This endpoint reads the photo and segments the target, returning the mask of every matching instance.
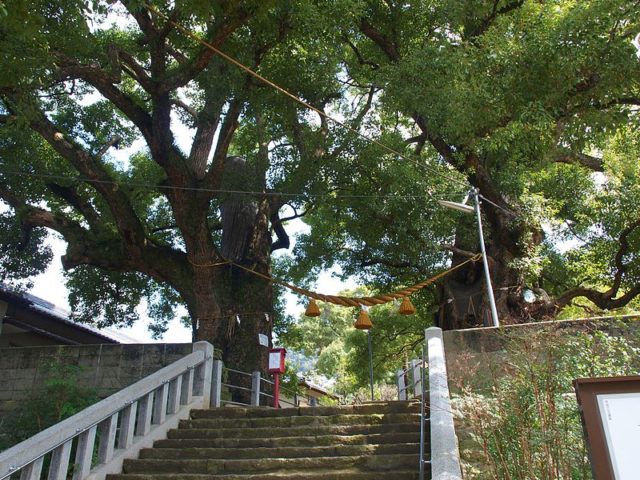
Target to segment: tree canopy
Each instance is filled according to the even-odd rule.
[[[640,220],[633,206],[638,205],[639,3],[619,0],[537,2],[524,0],[394,2],[389,0],[281,1],[182,1],[17,0],[0,9],[0,197],[9,210],[2,214],[2,278],[27,278],[50,260],[43,228],[57,232],[68,244],[63,260],[74,310],[81,318],[102,324],[133,322],[139,301],[147,299],[159,333],[180,303],[188,309],[195,339],[210,339],[236,367],[264,362],[264,351],[257,347],[257,334],[272,332],[273,293],[269,282],[247,270],[270,276],[272,253],[290,246],[286,220],[303,217],[311,232],[301,236],[282,273],[290,279],[310,281],[319,270],[335,264],[375,288],[412,284],[470,256],[478,250],[474,220],[439,207],[437,199],[459,200],[473,186],[482,195],[492,276],[501,315],[507,321],[552,316],[578,300],[593,310],[625,307],[640,294]],[[423,297],[420,314],[449,329],[481,323],[485,310],[480,265],[462,269]],[[306,107],[215,53],[217,48],[307,103]],[[524,301],[527,288],[536,298]]]
[[[440,165],[441,173],[466,179],[482,196],[491,268],[500,315],[505,322],[553,317],[571,304],[583,305],[588,312],[626,307],[640,292],[637,251],[640,246],[640,219],[632,206],[638,202],[638,110],[640,105],[639,4],[625,1],[553,2],[511,1],[463,2],[379,2],[364,2],[347,46],[346,69],[351,83],[359,88],[375,88],[378,135],[396,135],[427,165]],[[325,267],[338,259],[347,274],[358,274],[377,286],[426,275],[451,257],[456,264],[478,251],[473,219],[440,210],[430,192],[447,192],[433,172],[396,164],[393,185],[405,192],[424,192],[426,202],[400,203],[383,198],[314,210],[307,221],[314,227],[298,248],[298,256],[309,264],[319,260]],[[438,322],[452,329],[481,322],[483,282],[479,265],[460,272],[442,284]],[[386,183],[372,167],[366,178],[354,182],[354,191],[365,194]],[[360,157],[347,170],[380,161],[380,155]],[[448,194],[449,200],[460,201],[464,193]],[[527,290],[534,294],[533,302],[523,300]]]

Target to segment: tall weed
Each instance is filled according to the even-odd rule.
[[[506,350],[501,375],[496,377],[488,392],[478,394],[467,390],[458,401],[465,423],[482,450],[483,462],[487,467],[471,476],[478,478],[525,480],[591,479],[591,471],[572,382],[575,378],[586,377],[629,375],[637,373],[640,350],[628,340],[601,332],[568,332],[563,330],[520,333],[511,333],[506,340]]]

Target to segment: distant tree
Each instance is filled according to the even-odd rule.
[[[352,310],[332,305],[324,305],[320,317],[300,317],[297,322],[279,336],[280,342],[288,348],[304,355],[314,363],[308,373],[335,380],[334,391],[342,395],[350,395],[363,388],[368,387],[370,380],[367,331],[356,330],[353,326],[355,318]],[[404,316],[399,314],[397,305],[391,303],[370,309],[372,343],[372,351],[375,383],[394,383],[393,375],[396,370],[404,367],[406,360],[421,358],[424,339],[424,329],[431,324],[428,315]],[[365,296],[372,292],[360,286],[359,289],[342,291],[338,295]]]

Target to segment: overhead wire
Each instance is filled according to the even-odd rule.
[[[421,199],[428,198],[432,199],[445,198],[449,196],[448,194],[436,194],[429,192],[417,195],[389,194],[356,194],[322,193],[317,194],[311,193],[297,193],[285,192],[220,189],[143,183],[139,182],[108,180],[94,179],[78,176],[51,174],[39,173],[15,170],[4,170],[0,168],[0,174],[16,176],[26,176],[35,178],[57,180],[83,182],[91,184],[103,184],[136,188],[142,188],[162,190],[177,190],[227,194],[239,194],[261,196],[268,196],[318,198],[352,198],[371,199],[378,198],[401,199]]]
[[[299,104],[312,111],[329,121],[343,128],[394,155],[429,171],[442,178],[465,187],[469,186],[468,182],[462,180],[446,174],[427,164],[421,163],[414,159],[409,157],[395,149],[355,128],[312,105],[283,87],[268,79],[229,55],[197,35],[187,28],[160,11],[154,6],[144,2],[143,5],[152,13],[163,19],[185,35],[212,51],[225,60]]]

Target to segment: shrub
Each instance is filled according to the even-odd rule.
[[[45,367],[44,372],[48,377],[43,389],[34,392],[23,402],[19,408],[6,417],[0,426],[0,451],[22,441],[95,403],[98,399],[94,390],[78,386],[78,376],[82,371],[82,367],[75,365],[62,365],[55,362]]]

